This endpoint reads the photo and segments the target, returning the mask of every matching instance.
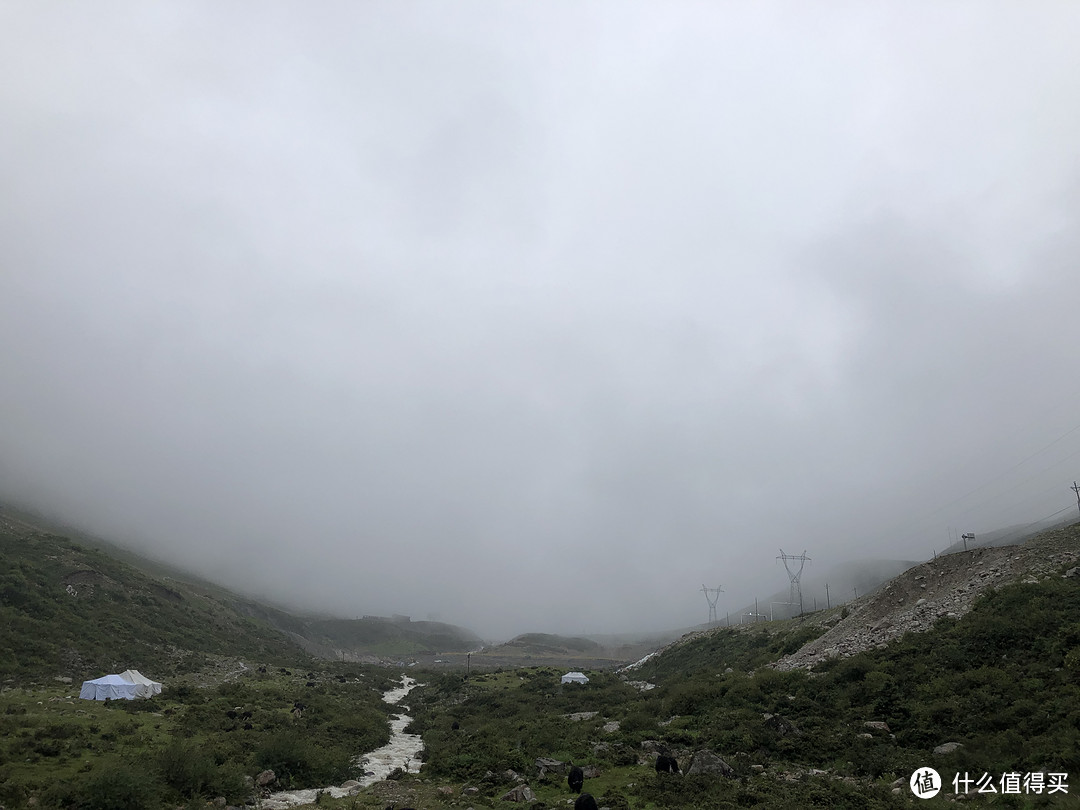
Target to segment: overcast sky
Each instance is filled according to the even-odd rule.
[[[709,616],[701,585],[721,586],[720,615],[788,585],[778,551],[809,554],[815,572],[855,557],[923,559],[950,544],[950,530],[983,532],[1077,509],[1071,485],[1080,475],[1080,4],[1003,2],[71,3],[0,0],[0,500],[27,505],[238,588],[342,615],[401,613],[463,624],[494,640],[527,631],[580,632],[686,627]]]

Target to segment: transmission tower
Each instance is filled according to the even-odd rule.
[[[802,555],[790,555],[786,554],[780,548],[780,554],[776,559],[783,560],[786,569],[790,579],[790,585],[789,600],[792,605],[798,602],[800,609],[800,616],[803,611],[801,588],[800,580],[804,565],[810,558],[806,556],[805,549]],[[794,562],[799,561],[798,569],[794,571]]]
[[[703,585],[702,590],[705,595],[709,605],[709,625],[717,623],[717,615],[716,606],[718,601],[719,595],[722,591],[721,587],[714,588],[710,589]]]

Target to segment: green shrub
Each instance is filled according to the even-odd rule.
[[[336,763],[328,761],[327,752],[315,747],[295,730],[287,730],[273,735],[257,750],[255,759],[259,768],[273,770],[279,781],[286,787],[305,787],[317,785],[321,776],[329,778],[336,774]]]
[[[203,747],[177,740],[173,742],[159,754],[159,765],[162,781],[183,797],[192,797],[204,794],[214,779],[215,767],[213,760]]]
[[[74,797],[76,810],[148,810],[159,806],[154,784],[144,769],[121,762],[115,762],[110,765],[106,765],[77,790]]]

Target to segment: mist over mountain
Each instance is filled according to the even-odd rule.
[[[0,388],[0,498],[239,591],[310,613],[444,620],[501,641],[529,631],[573,636],[690,627],[708,616],[700,587],[724,587],[718,612],[736,612],[786,586],[775,555],[805,549],[816,573],[853,559],[926,560],[965,534],[1061,518],[1077,508],[1080,382],[1076,378],[1075,258],[1080,252],[1080,8],[1072,4],[896,6],[523,4],[276,6],[269,12],[167,1],[104,14],[91,5],[8,4],[0,18]]]

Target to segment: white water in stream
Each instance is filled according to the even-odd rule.
[[[313,803],[319,791],[335,798],[353,795],[357,789],[385,779],[396,767],[411,773],[419,773],[421,763],[419,757],[422,746],[421,736],[403,733],[412,718],[406,714],[396,714],[391,721],[391,737],[388,744],[372,752],[358,756],[354,761],[363,768],[365,774],[360,780],[352,781],[341,787],[333,786],[316,789],[291,790],[274,793],[264,799],[261,806],[267,810],[281,810],[303,804]],[[419,684],[409,676],[402,676],[402,685],[383,694],[383,701],[395,705]],[[409,706],[402,706],[407,711]]]

